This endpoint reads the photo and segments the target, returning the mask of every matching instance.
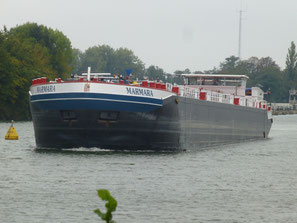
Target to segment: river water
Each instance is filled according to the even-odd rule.
[[[105,210],[103,201],[97,197],[96,190],[104,188],[109,190],[119,203],[113,219],[119,222],[258,222],[297,222],[297,115],[275,116],[269,139],[204,149],[199,151],[172,153],[132,152],[118,152],[80,149],[71,151],[52,152],[36,150],[32,122],[14,123],[20,137],[19,141],[8,141],[3,139],[10,123],[0,123],[0,222],[43,222],[101,222],[98,216],[94,214],[93,210],[98,208]]]

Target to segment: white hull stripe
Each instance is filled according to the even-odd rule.
[[[162,104],[151,103],[145,102],[133,101],[121,100],[109,99],[93,98],[55,98],[53,99],[43,99],[31,100],[32,103],[46,101],[52,101],[73,100],[86,100],[103,101],[120,102],[126,103],[143,104],[147,105],[162,106]]]

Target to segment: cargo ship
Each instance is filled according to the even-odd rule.
[[[184,80],[184,85],[179,85],[146,80],[136,81],[105,73],[94,73],[88,72],[81,75],[73,75],[68,79],[64,81],[59,78],[53,81],[49,81],[44,77],[34,79],[29,90],[31,111],[37,148],[47,148],[62,149],[83,147],[88,148],[94,147],[102,149],[123,150],[191,150],[203,148],[210,146],[267,138],[273,121],[271,108],[264,99],[264,93],[259,87],[246,88],[248,77],[244,75],[204,74],[183,74]]]

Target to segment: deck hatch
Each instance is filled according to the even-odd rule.
[[[105,111],[107,112],[103,111],[105,112],[100,112],[99,115],[99,119],[102,120],[117,120],[118,118],[119,112],[111,112]]]
[[[60,111],[62,119],[65,120],[77,120],[77,117],[75,112],[71,110],[62,110]]]

